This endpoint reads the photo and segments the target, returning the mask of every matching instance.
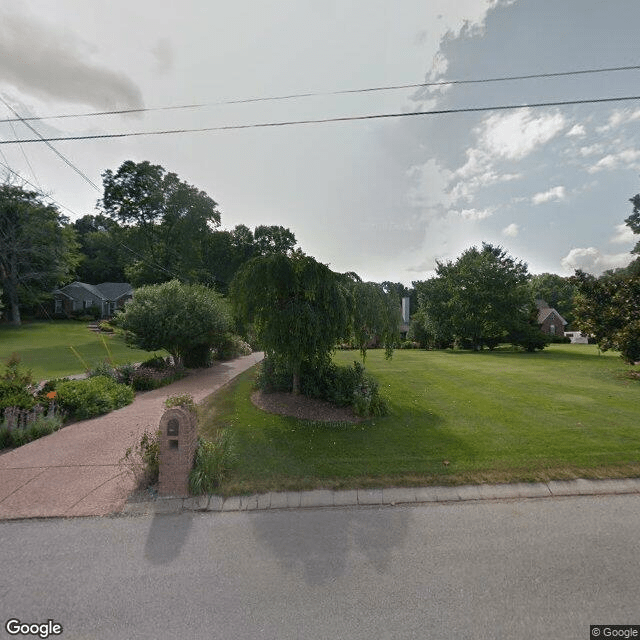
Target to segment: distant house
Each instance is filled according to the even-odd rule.
[[[536,300],[536,304],[538,308],[538,316],[537,321],[540,326],[541,331],[546,334],[552,336],[564,337],[564,327],[569,323],[560,315],[556,309],[552,308],[543,300]]]
[[[54,302],[54,314],[70,317],[72,313],[95,307],[99,309],[102,318],[113,316],[117,310],[122,308],[126,302],[133,297],[133,289],[129,283],[113,283],[107,282],[97,285],[88,284],[76,281],[53,292]]]
[[[564,336],[570,338],[572,344],[588,344],[588,336],[579,331],[568,331],[570,332],[565,332]]]

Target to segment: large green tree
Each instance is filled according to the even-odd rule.
[[[633,363],[640,360],[640,276],[604,275],[599,278],[578,269],[573,279],[578,291],[576,298],[576,325],[583,332],[593,337],[600,348],[604,351],[611,349],[619,351],[626,362]]]
[[[174,278],[190,282],[207,280],[204,257],[207,238],[220,223],[220,213],[217,208],[217,203],[204,192],[179,179],[177,175],[147,161],[139,162],[125,161],[116,172],[107,169],[103,174],[104,196],[98,203],[103,212],[128,230],[123,243],[135,259],[127,271],[127,278],[135,285],[160,282]]]
[[[131,342],[139,348],[148,350],[165,349],[178,361],[188,366],[199,366],[204,364],[210,349],[221,344],[231,327],[231,317],[228,305],[219,293],[201,284],[185,284],[174,280],[160,284],[143,286],[136,290],[132,299],[125,307],[124,311],[117,316],[116,322],[124,329],[132,334]]]
[[[240,268],[231,284],[230,295],[241,322],[253,323],[260,342],[268,356],[281,357],[292,372],[292,387],[295,394],[300,392],[300,374],[303,363],[322,363],[340,339],[349,338],[350,322],[348,293],[341,278],[327,267],[301,252],[292,254],[274,253],[253,258]]]
[[[80,263],[77,269],[77,277],[80,281],[92,284],[98,284],[104,282],[126,282],[125,268],[134,262],[135,257],[126,249],[124,243],[126,230],[122,229],[116,221],[103,215],[85,215],[75,221],[72,225],[76,232],[81,256]]]
[[[433,330],[439,332],[442,337],[448,335],[476,349],[488,346],[492,348],[517,329],[530,324],[532,297],[528,282],[527,264],[510,257],[505,250],[484,242],[481,248],[473,247],[465,251],[456,261],[437,262],[435,279],[423,284],[417,282],[419,302],[422,314]]]
[[[53,205],[44,203],[40,194],[9,183],[0,185],[0,283],[3,287],[11,322],[15,325],[21,325],[21,305],[26,298],[32,303],[47,297],[52,289],[68,280],[73,273],[79,260],[74,230],[69,226],[68,221]]]

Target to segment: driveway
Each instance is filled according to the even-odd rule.
[[[0,519],[78,516],[101,516],[122,511],[128,496],[135,488],[135,479],[118,464],[127,448],[137,443],[146,430],[156,430],[164,410],[164,400],[170,395],[190,393],[198,403],[241,373],[261,360],[263,353],[256,353],[227,362],[216,363],[213,367],[194,371],[187,377],[161,389],[137,394],[132,404],[101,417],[72,424],[55,433],[0,455]]]

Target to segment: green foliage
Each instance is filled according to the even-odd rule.
[[[229,470],[233,467],[237,460],[235,445],[231,432],[225,429],[220,432],[214,441],[199,438],[194,461],[194,466],[190,473],[189,480],[189,489],[191,494],[195,495],[210,494],[218,488]]]
[[[164,404],[166,408],[179,407],[184,407],[192,411],[196,412],[196,406],[192,395],[188,393],[180,394],[172,395],[165,399]]]
[[[385,400],[379,393],[378,385],[374,378],[365,372],[364,366],[356,361],[350,366],[338,366],[328,358],[325,362],[312,364],[304,363],[300,375],[300,390],[303,395],[327,401],[339,407],[351,406],[356,414],[363,417],[378,415],[386,415],[388,408]],[[263,359],[260,371],[256,380],[256,386],[266,392],[282,391],[287,392],[292,391],[291,380],[291,372],[286,362],[273,356]]]
[[[372,345],[384,347],[387,358],[392,356],[393,348],[399,338],[399,324],[401,319],[400,300],[395,289],[387,292],[382,284],[370,282],[363,282],[354,274],[345,274],[344,281],[349,293],[349,297],[353,339],[355,345],[360,351],[364,361],[367,348]]]
[[[80,420],[86,419],[112,411],[131,403],[134,397],[134,393],[131,387],[115,382],[112,378],[101,375],[83,380],[72,380],[56,385],[57,403],[74,418]]]
[[[36,304],[50,294],[51,289],[60,284],[72,274],[79,260],[74,230],[67,225],[67,220],[53,205],[45,204],[39,194],[5,182],[0,187],[0,281],[7,299],[11,322],[15,325],[21,325],[20,305],[25,303]]]
[[[348,294],[340,278],[324,265],[305,255],[299,253],[292,255],[274,254],[254,258],[241,267],[231,285],[229,293],[241,322],[254,324],[259,341],[267,353],[276,354],[286,361],[292,372],[292,388],[298,393],[300,372],[303,362],[312,363],[323,361],[341,338],[347,337],[350,329],[349,320]]]
[[[59,413],[55,415],[40,415],[25,428],[16,428],[9,430],[5,422],[0,422],[0,449],[11,447],[18,447],[52,433],[61,428],[63,419]]]
[[[25,369],[21,364],[20,357],[16,354],[12,354],[5,365],[5,369],[0,379],[0,418],[2,417],[4,409],[10,407],[17,407],[21,409],[30,409],[37,403],[32,394],[33,377],[30,370]]]
[[[251,346],[240,337],[240,336],[228,334],[221,343],[216,347],[215,354],[216,359],[224,361],[251,354],[252,350]]]
[[[128,448],[120,461],[120,465],[127,469],[136,479],[138,486],[147,486],[157,484],[159,476],[159,444],[160,432],[159,430],[154,433],[149,431],[145,431],[142,436],[139,443]]]
[[[578,290],[576,298],[576,326],[585,334],[594,336],[596,342],[603,351],[611,349],[618,350],[625,362],[632,364],[640,359],[640,351],[638,333],[640,326],[640,276],[613,276],[607,275],[597,278],[578,270],[573,278]]]
[[[125,161],[116,172],[108,170],[103,173],[104,196],[99,203],[106,215],[125,227],[122,237],[126,245],[134,250],[139,258],[125,267],[126,279],[134,286],[156,283],[173,276],[189,281],[199,281],[207,278],[203,262],[206,241],[212,229],[220,224],[220,216],[216,202],[205,193],[179,179],[177,175],[147,161],[139,162]]]
[[[141,349],[150,350],[165,349],[179,362],[194,364],[205,360],[210,350],[223,341],[231,325],[231,317],[226,303],[218,293],[202,285],[189,285],[174,280],[160,284],[141,287],[135,291],[132,301],[127,304],[124,311],[118,316],[117,324],[130,333],[133,343]]]
[[[437,263],[436,277],[423,283],[414,283],[418,289],[418,300],[428,330],[440,341],[454,339],[463,344],[468,343],[475,349],[480,349],[484,346],[494,347],[511,331],[528,321],[529,310],[533,299],[528,283],[527,265],[508,256],[502,248],[483,243],[481,250],[475,247],[466,250],[455,262]]]

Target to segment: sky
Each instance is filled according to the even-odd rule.
[[[0,2],[0,143],[0,171],[4,164],[54,200],[71,220],[96,212],[105,169],[116,170],[126,160],[156,163],[205,192],[218,203],[224,230],[238,225],[281,225],[293,230],[301,249],[338,272],[355,271],[365,280],[409,283],[433,277],[437,261],[454,260],[463,250],[486,241],[501,246],[536,273],[572,274],[577,267],[594,274],[629,263],[635,240],[623,221],[632,213],[630,198],[640,191],[640,100],[359,120],[261,128],[50,142],[16,143],[37,136],[24,122],[9,119],[149,108],[147,112],[27,121],[44,138],[218,127],[234,125],[638,96],[640,70],[338,94],[332,92],[397,85],[472,80],[640,65],[637,37],[640,3],[635,0],[333,0],[183,0],[179,3],[150,0],[25,0]],[[305,92],[321,95],[228,104],[243,99],[288,96]],[[197,104],[202,107],[160,109]]]

